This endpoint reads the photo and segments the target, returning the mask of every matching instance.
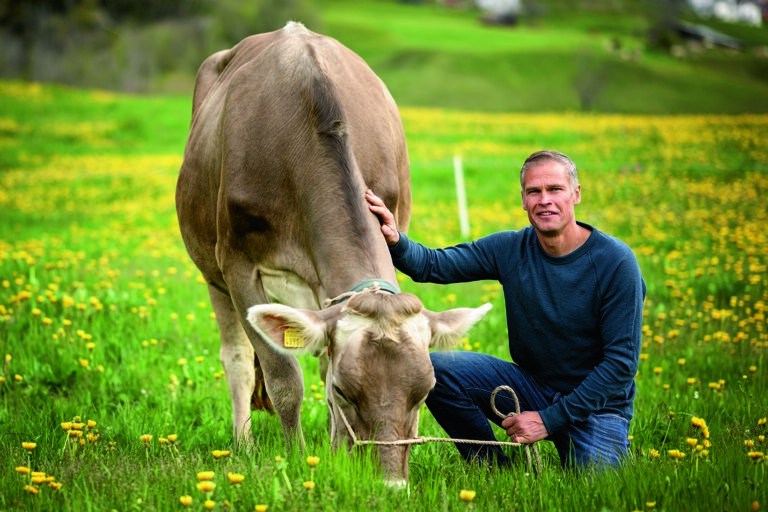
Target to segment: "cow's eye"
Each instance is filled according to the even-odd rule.
[[[339,386],[335,384],[333,384],[333,391],[336,396],[343,401],[348,402],[346,403],[351,403],[349,399],[343,392]]]

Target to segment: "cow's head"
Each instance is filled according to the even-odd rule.
[[[331,420],[331,436],[335,447],[353,443],[341,413],[359,440],[390,441],[415,438],[417,434],[419,411],[435,381],[428,351],[430,347],[454,345],[490,308],[490,303],[477,308],[459,308],[437,313],[426,310],[419,299],[413,295],[367,290],[352,296],[347,302],[320,311],[302,310],[282,305],[257,305],[248,310],[248,320],[267,341],[286,351],[321,353],[326,350],[330,359],[326,381],[326,394]],[[409,445],[391,446],[378,445],[379,459],[388,481],[399,485],[407,480]]]

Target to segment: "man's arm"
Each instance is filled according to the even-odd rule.
[[[382,233],[389,247],[396,268],[418,282],[427,282],[444,284],[482,280],[499,280],[498,271],[495,259],[500,246],[505,246],[503,253],[508,255],[509,251],[507,245],[510,235],[499,233],[482,238],[471,243],[464,243],[440,249],[431,249],[411,240],[405,235],[397,231],[394,217],[384,204],[382,200],[370,191],[366,191],[365,197],[369,204],[369,209],[379,218]]]

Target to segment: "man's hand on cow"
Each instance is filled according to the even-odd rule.
[[[369,210],[378,217],[381,227],[381,231],[388,246],[394,245],[399,241],[400,237],[394,217],[390,210],[386,206],[381,198],[380,198],[369,189],[365,190],[365,197],[369,204]]]
[[[530,444],[546,438],[548,433],[539,413],[534,411],[526,411],[514,416],[506,418],[502,421],[502,425],[510,439],[510,441],[525,444]]]

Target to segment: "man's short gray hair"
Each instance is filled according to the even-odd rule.
[[[520,173],[520,180],[521,188],[524,188],[525,173],[531,168],[544,161],[550,160],[558,162],[565,166],[572,188],[575,189],[578,185],[578,174],[576,165],[569,157],[562,153],[551,150],[543,150],[532,153],[524,162]]]

